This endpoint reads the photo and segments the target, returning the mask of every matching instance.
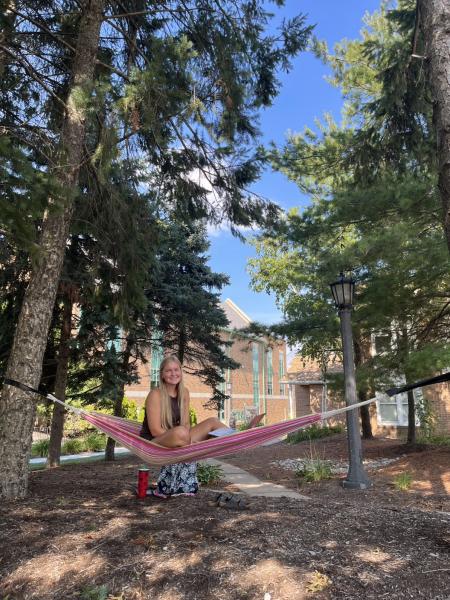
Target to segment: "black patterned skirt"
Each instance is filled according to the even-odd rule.
[[[163,497],[181,495],[192,495],[196,494],[198,490],[197,467],[197,463],[193,462],[189,463],[178,463],[162,467],[157,482],[156,494]]]

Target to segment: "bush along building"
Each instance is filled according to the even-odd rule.
[[[208,406],[213,395],[212,390],[198,377],[189,373],[189,368],[185,369],[184,382],[190,392],[191,406],[195,411],[197,419],[201,420],[210,416],[217,416],[227,424],[238,425],[247,421],[255,414],[265,413],[265,423],[272,423],[293,417],[292,408],[289,402],[288,386],[280,382],[286,379],[286,345],[284,340],[265,337],[258,337],[246,334],[243,330],[250,325],[251,320],[232,300],[228,299],[221,304],[230,325],[222,333],[224,344],[231,341],[226,350],[229,356],[241,366],[234,370],[228,369],[223,374],[224,381],[221,391],[228,397],[219,409]],[[127,398],[136,402],[138,406],[142,406],[150,389],[158,385],[159,367],[165,351],[161,344],[153,343],[147,361],[138,365],[139,382],[126,387],[125,394]]]

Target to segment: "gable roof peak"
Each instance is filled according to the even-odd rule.
[[[248,326],[252,322],[249,316],[236,305],[231,299],[227,298],[222,304],[222,306],[229,321],[230,327],[233,328],[240,329]]]

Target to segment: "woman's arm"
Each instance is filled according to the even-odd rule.
[[[189,390],[185,388],[184,391],[185,395],[184,410],[182,415],[181,416],[181,425],[183,425],[188,428],[190,428],[190,395]]]
[[[152,435],[156,437],[162,435],[166,431],[161,425],[161,398],[159,389],[151,390],[146,399],[145,408],[146,406],[146,416],[149,429]]]

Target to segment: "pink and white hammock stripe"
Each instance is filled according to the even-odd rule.
[[[100,413],[75,408],[62,402],[49,393],[48,398],[77,413],[86,420],[134,454],[147,464],[159,466],[182,462],[191,462],[210,457],[218,457],[227,455],[252,448],[283,437],[287,434],[349,410],[355,409],[376,400],[372,399],[328,412],[308,415],[274,424],[267,425],[234,433],[227,436],[209,439],[179,448],[166,448],[138,436],[141,428],[141,423]]]

